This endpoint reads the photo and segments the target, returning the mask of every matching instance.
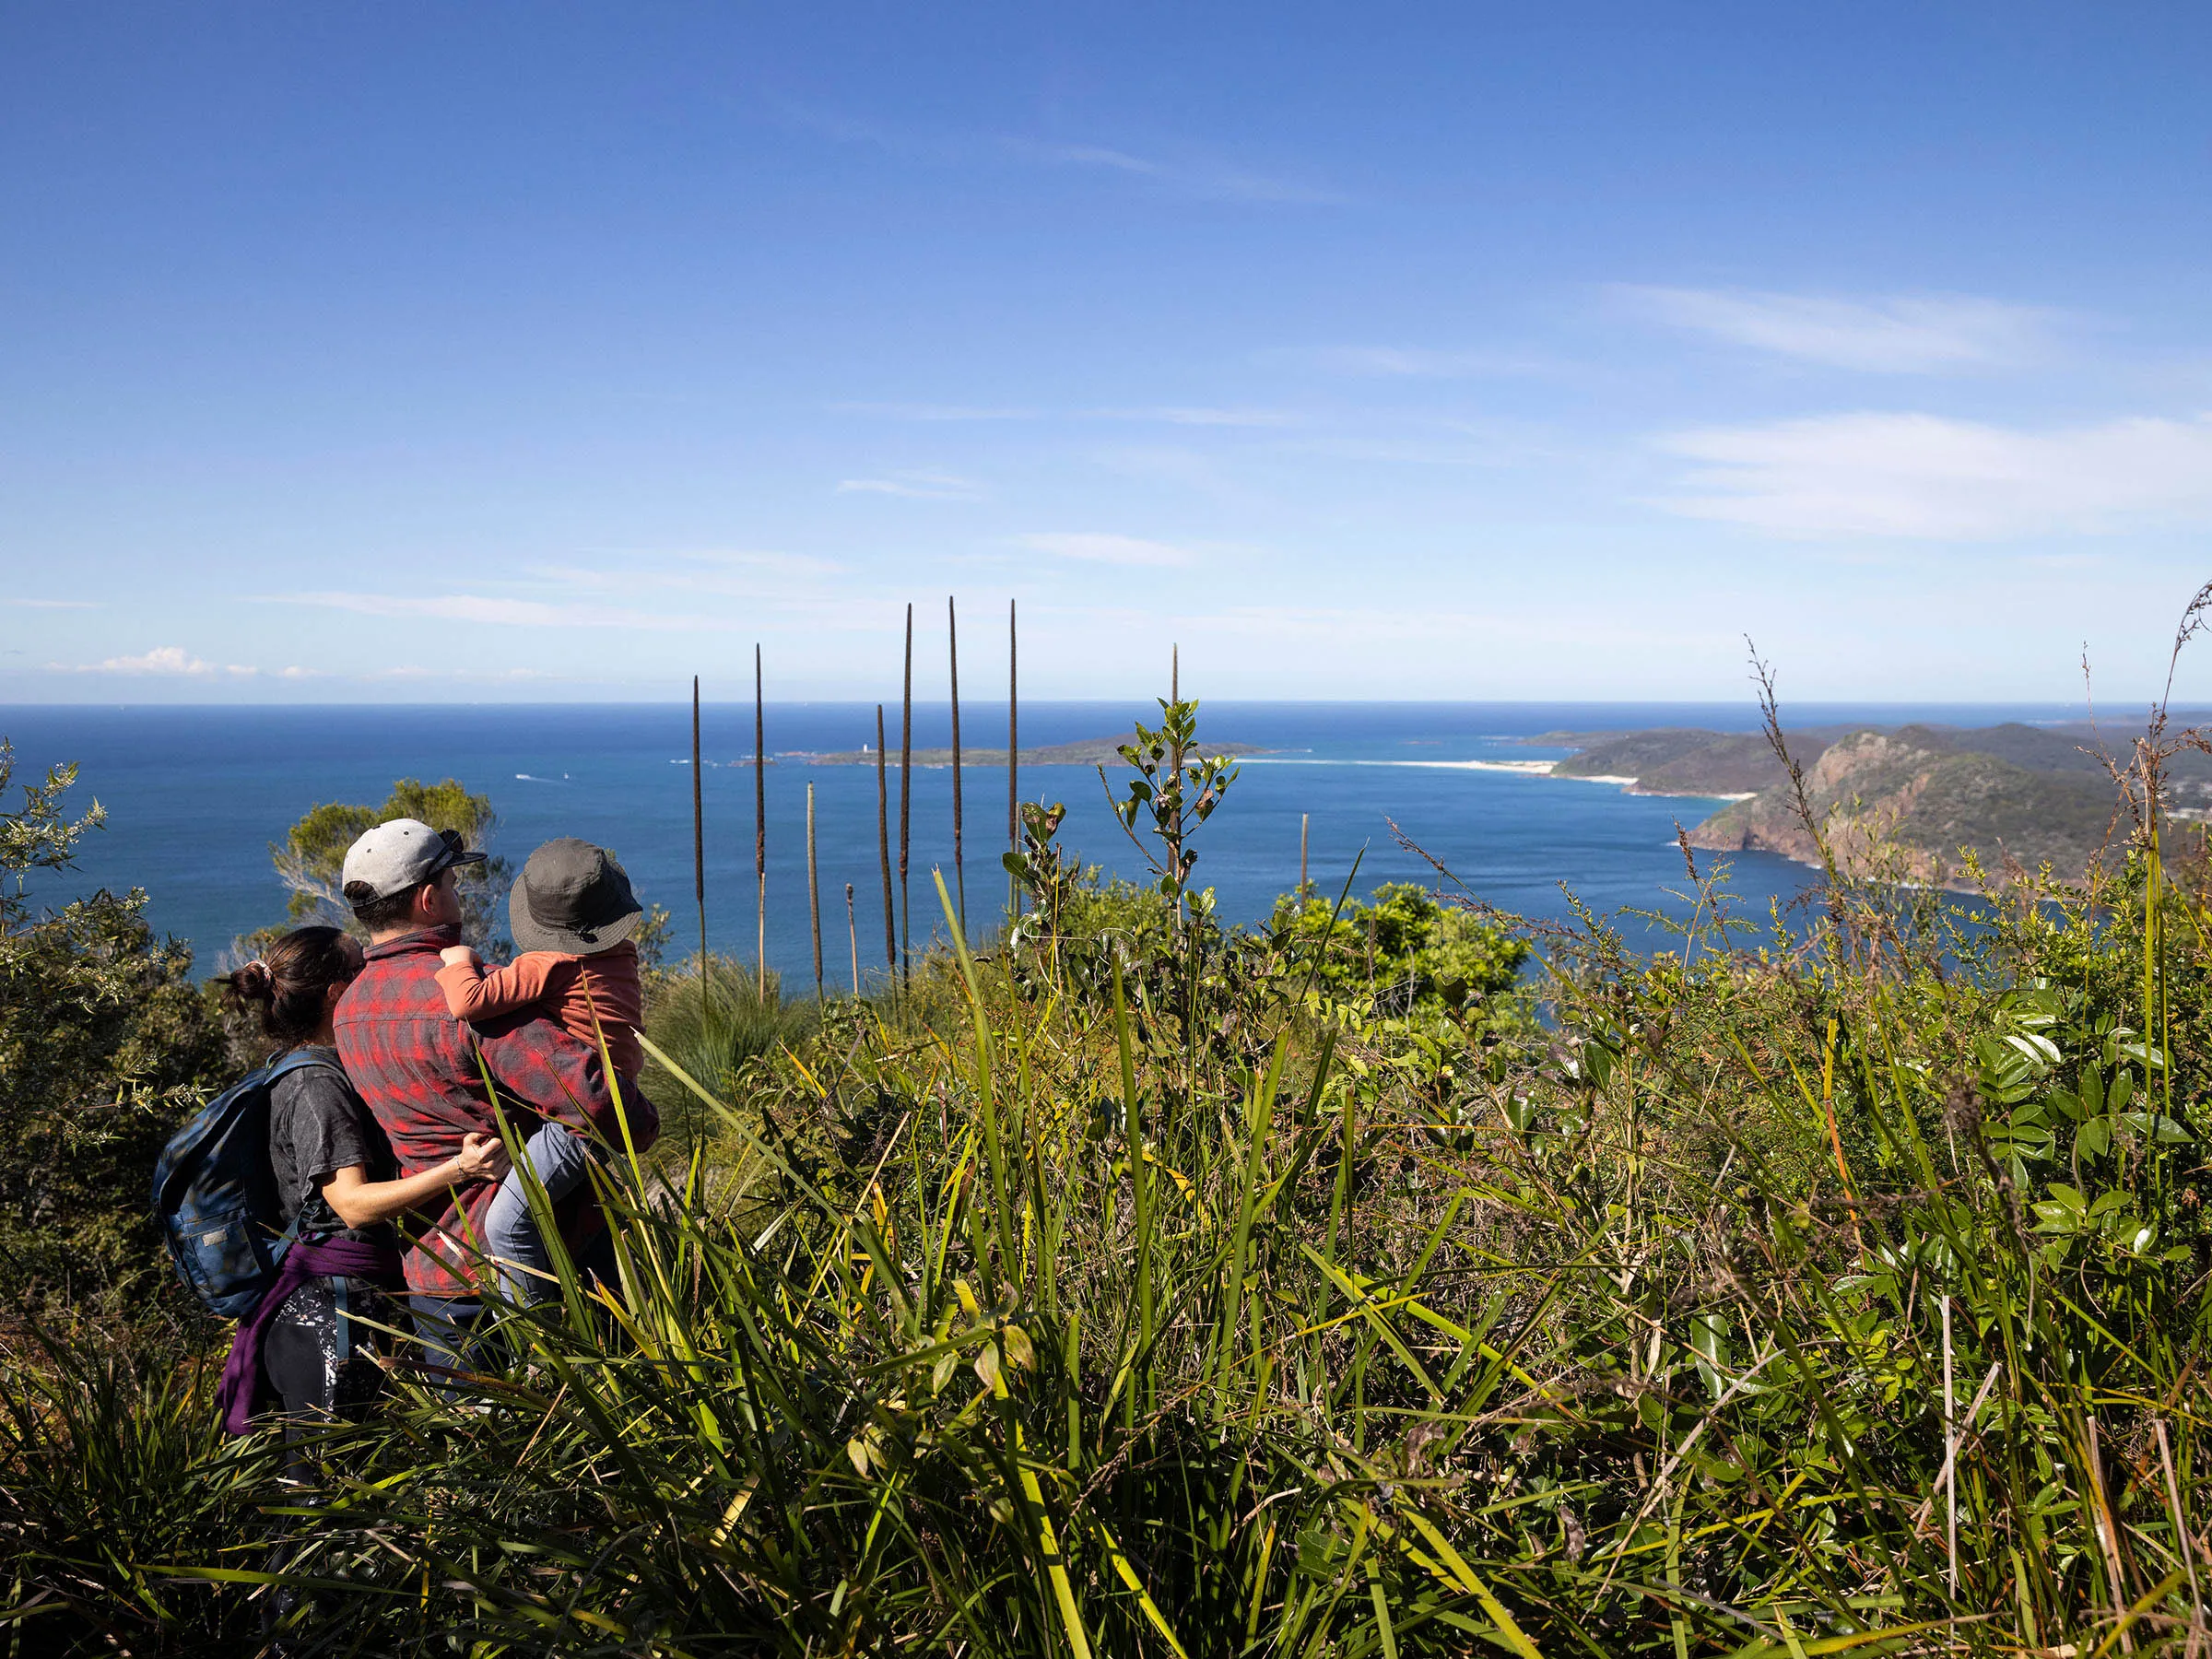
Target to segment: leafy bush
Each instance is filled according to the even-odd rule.
[[[289,829],[283,843],[270,845],[271,860],[288,892],[288,913],[290,926],[314,923],[354,929],[352,912],[343,895],[342,869],[347,850],[369,829],[395,818],[411,818],[441,830],[453,830],[474,850],[486,850],[500,822],[488,798],[473,793],[450,777],[435,784],[402,778],[381,806],[336,803],[319,804]],[[489,855],[484,864],[463,868],[458,878],[465,938],[488,954],[504,957],[512,947],[505,936],[508,898],[515,872],[503,856]]]
[[[1342,1006],[1363,1001],[1376,1018],[1474,1020],[1488,1029],[1513,1029],[1522,1023],[1519,1009],[1507,1002],[1531,953],[1528,944],[1415,884],[1393,883],[1376,888],[1368,905],[1352,900],[1338,908],[1311,892],[1277,900],[1273,928],[1290,936],[1301,958],[1313,960],[1316,987],[1332,1001]]]
[[[76,771],[65,765],[24,790],[20,806],[0,810],[0,1290],[21,1310],[136,1322],[177,1306],[152,1295],[169,1278],[145,1196],[158,1149],[225,1067],[220,1025],[190,978],[191,952],[175,941],[158,939],[144,917],[147,894],[100,892],[55,909],[34,909],[29,895],[31,874],[70,870],[76,843],[104,821],[99,807],[72,821],[62,805]],[[0,739],[0,793],[13,781],[13,748]]]

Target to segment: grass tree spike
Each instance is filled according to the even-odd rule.
[[[695,675],[693,685],[691,734],[691,773],[694,812],[695,894],[700,925],[699,972],[703,988],[706,980],[708,955],[704,877],[702,767],[701,760],[700,681]]]
[[[857,942],[855,899],[854,884],[849,882],[844,885],[848,914],[848,926],[853,994],[857,997],[861,991],[861,978]]]
[[[912,629],[912,606],[907,605],[902,698],[901,748],[899,818],[899,859],[900,899],[899,909],[900,951],[899,972],[904,983],[911,969],[911,916],[908,904],[911,828]]]
[[[818,1004],[824,1000],[824,974],[816,827],[815,786],[810,779],[806,786],[806,833],[807,876],[814,971]]]
[[[881,872],[887,968],[895,974],[897,968],[897,942],[895,925],[894,900],[888,837],[886,741],[883,706],[877,706],[877,738],[876,745],[878,795],[878,835]]]
[[[766,873],[765,839],[765,760],[763,686],[760,646],[756,645],[756,840],[755,852],[757,884],[757,949],[759,994],[764,1002],[768,994],[765,925]]]
[[[1009,599],[1009,675],[1007,761],[1007,831],[1009,851],[1018,853],[1020,849],[1018,806],[1018,649],[1017,602]],[[1019,902],[1019,885],[1010,877],[1011,907],[1018,913]]]
[[[947,605],[951,727],[951,770],[954,856],[958,916],[963,936],[967,929],[964,875],[964,822],[961,766],[961,739],[958,670],[957,614],[954,596],[948,596]]]

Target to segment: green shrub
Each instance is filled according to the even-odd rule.
[[[452,777],[429,785],[412,778],[398,780],[382,806],[331,802],[315,806],[288,830],[284,842],[270,845],[271,861],[288,893],[288,925],[320,924],[357,929],[342,891],[342,870],[347,851],[367,830],[394,818],[411,818],[461,836],[469,847],[483,851],[496,832],[499,821],[488,797],[473,794]],[[481,865],[465,867],[458,877],[465,937],[478,948],[498,956],[508,954],[507,903],[515,871],[504,857],[493,855]]]
[[[1459,1017],[1495,1029],[1514,1029],[1524,1022],[1519,1009],[1508,1001],[1531,954],[1528,944],[1413,883],[1391,883],[1376,888],[1368,905],[1353,900],[1337,908],[1313,893],[1287,896],[1277,903],[1272,926],[1293,941],[1301,960],[1312,960],[1317,988],[1336,1003],[1367,1002],[1376,1018],[1406,1019]]]
[[[62,806],[76,769],[63,766],[24,790],[21,806],[0,812],[0,1291],[19,1312],[133,1322],[181,1312],[181,1303],[157,1294],[171,1277],[151,1219],[147,1186],[158,1150],[226,1069],[220,1022],[191,978],[187,947],[156,936],[145,918],[146,894],[100,892],[56,909],[33,909],[28,888],[32,874],[70,870],[76,842],[103,821],[99,808],[72,822]],[[13,750],[0,739],[0,792],[12,782]]]

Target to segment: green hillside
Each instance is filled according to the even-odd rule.
[[[2077,879],[2096,861],[2111,855],[2117,791],[2103,754],[2132,759],[2130,745],[2086,726],[2040,727],[2010,723],[1989,727],[1815,728],[1784,734],[1789,752],[1805,771],[1810,803],[1842,856],[1864,865],[1879,846],[1894,843],[1912,877],[1953,878],[1971,854],[1992,868],[2050,866]],[[1575,746],[1578,751],[1554,767],[1554,776],[1632,778],[1635,794],[1741,796],[1695,827],[1691,842],[1706,850],[1768,850],[1808,864],[1819,861],[1817,847],[1800,815],[1781,761],[1765,735],[1665,728],[1629,733],[1551,734],[1531,741]],[[2203,817],[2212,808],[2212,758],[2185,750],[2170,763],[2167,808],[2177,819]]]

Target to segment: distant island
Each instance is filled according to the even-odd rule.
[[[1784,732],[1790,752],[1804,771],[1809,802],[1845,867],[1864,872],[1884,841],[1902,850],[1911,877],[1962,887],[1957,874],[1969,849],[1994,871],[2011,862],[2030,870],[2046,862],[2062,876],[2077,878],[2123,843],[2126,824],[2114,818],[2119,795],[2097,751],[2109,747],[2125,761],[2126,744],[2085,724],[2041,727],[2012,723],[1983,728],[1834,726]],[[1715,851],[1767,850],[1805,864],[1818,864],[1818,852],[1792,800],[1784,769],[1763,735],[1724,734],[1692,727],[1630,732],[1547,733],[1524,741],[1577,751],[1551,767],[1550,776],[1621,782],[1632,794],[1726,797],[1729,803],[1689,831],[1693,847]],[[2212,758],[2186,752],[2171,762],[2170,818],[2198,822],[2212,817]]]
[[[1090,766],[1120,764],[1119,746],[1135,741],[1133,734],[1019,749],[1017,759],[1020,767],[1069,765]],[[877,757],[873,747],[855,751],[783,753],[775,758],[785,764],[838,765],[876,765]],[[1008,760],[1006,747],[962,747],[959,757],[962,767],[1004,768]],[[948,767],[954,753],[948,747],[912,749],[912,763],[919,767]],[[1206,755],[1237,757],[1265,752],[1256,745],[1208,741],[1199,746]],[[898,751],[894,746],[886,751],[892,765],[898,763]]]

